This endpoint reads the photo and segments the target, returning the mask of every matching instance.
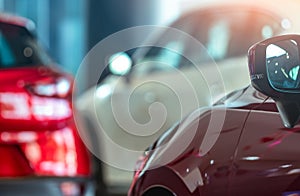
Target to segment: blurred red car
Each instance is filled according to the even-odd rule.
[[[59,70],[38,43],[34,33],[34,26],[32,22],[23,18],[0,13],[0,156],[0,195],[82,195],[91,179],[91,158],[77,133],[73,118],[72,98],[73,78],[69,75]]]
[[[172,196],[215,196],[224,195],[233,196],[237,195],[250,196],[295,196],[300,195],[300,151],[299,147],[300,133],[300,35],[285,35],[268,39],[253,46],[249,51],[249,67],[252,85],[244,89],[233,92],[212,107],[206,107],[198,109],[181,122],[166,132],[151,146],[146,150],[144,155],[136,165],[137,169],[130,189],[128,193],[129,196],[153,196],[157,195]]]

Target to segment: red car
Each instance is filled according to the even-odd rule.
[[[268,39],[253,46],[249,51],[249,67],[252,85],[244,89],[233,92],[212,107],[198,109],[165,133],[151,146],[146,150],[144,155],[137,163],[137,169],[130,189],[128,193],[129,196],[152,196],[156,195],[173,196],[206,196],[224,195],[233,196],[237,195],[250,196],[293,196],[300,195],[300,150],[299,146],[300,136],[300,56],[300,35],[285,35]]]
[[[58,69],[38,43],[33,30],[33,23],[26,19],[1,13],[0,18],[0,157],[0,195],[83,195],[91,181],[91,157],[77,133],[73,117],[72,99],[73,79],[69,74],[64,73]]]

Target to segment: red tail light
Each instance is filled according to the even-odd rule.
[[[33,93],[40,96],[53,97],[64,98],[70,95],[71,94],[72,86],[72,82],[69,78],[61,77],[56,78],[52,76],[53,77],[50,77],[46,78],[28,86],[28,89]]]
[[[52,176],[64,176],[89,175],[89,166],[86,157],[83,157],[80,151],[79,151],[82,146],[78,142],[75,131],[70,128],[72,127],[66,127],[60,130],[42,131],[35,132],[33,131],[8,131],[4,132],[0,131],[0,153],[6,156],[0,159],[0,177],[10,177],[27,175]]]

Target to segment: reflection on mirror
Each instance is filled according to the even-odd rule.
[[[132,65],[132,61],[130,57],[124,52],[120,52],[113,55],[109,58],[109,64],[108,64],[110,72],[113,74],[118,75],[123,75],[127,74],[130,70]]]
[[[266,51],[266,62],[268,78],[271,85],[274,89],[279,90],[300,90],[300,78],[299,74],[300,64],[299,58],[298,43],[293,40],[285,40],[279,41],[274,43],[267,46]]]

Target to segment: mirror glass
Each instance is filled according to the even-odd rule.
[[[121,53],[117,53],[111,56],[110,56],[109,60],[109,64],[108,64],[110,72],[113,74],[118,75],[123,75],[127,74],[130,70],[132,65],[132,61],[128,54],[124,52],[119,52]]]
[[[298,43],[293,40],[282,40],[274,43],[267,46],[266,51],[266,62],[268,78],[271,85],[274,89],[279,90],[285,91],[292,90],[300,90],[300,78],[299,74],[300,65],[299,58]]]

